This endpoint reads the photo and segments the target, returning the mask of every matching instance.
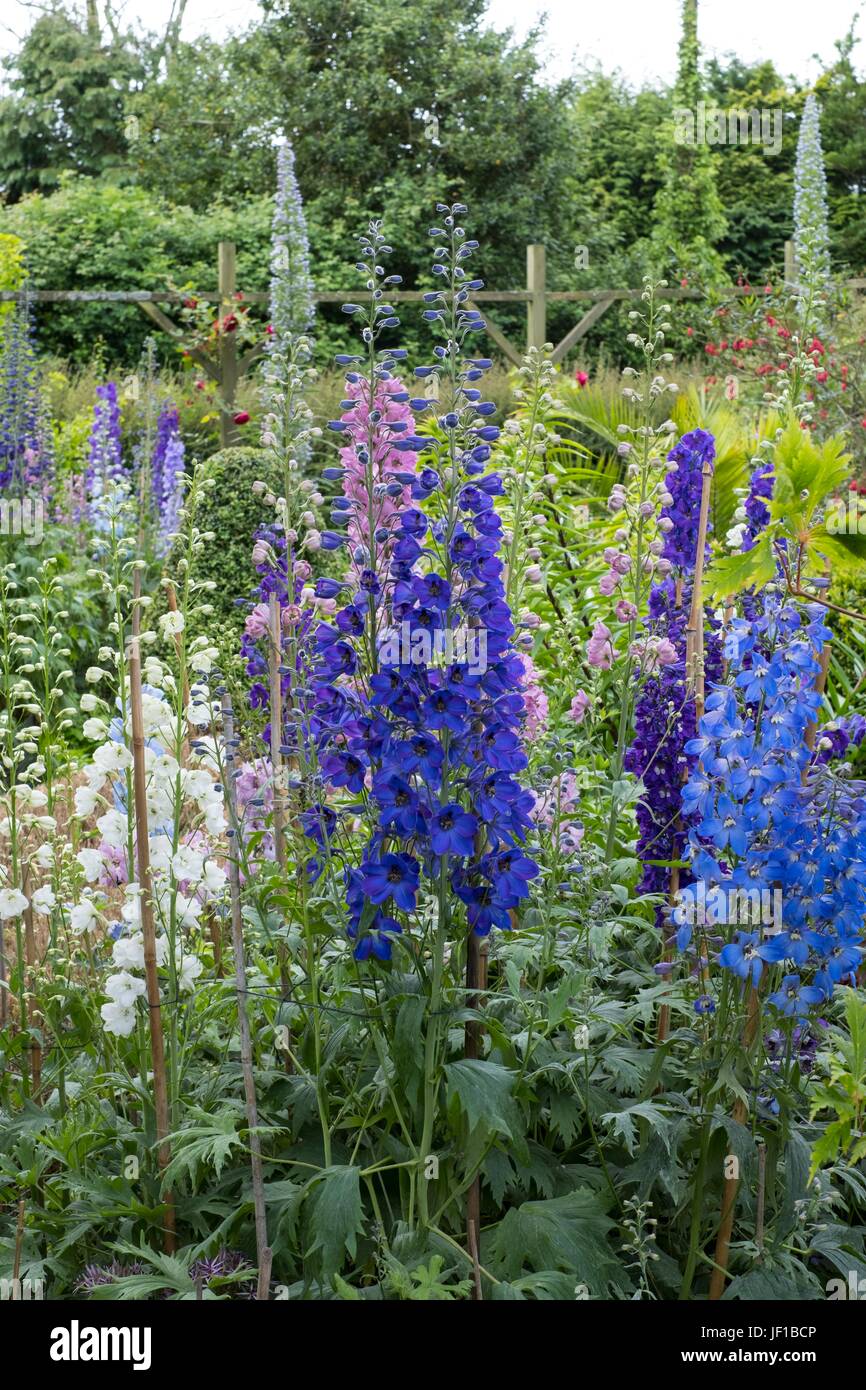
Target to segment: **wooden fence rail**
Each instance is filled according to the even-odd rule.
[[[470,305],[526,304],[526,347],[541,347],[547,340],[547,305],[565,304],[588,305],[586,311],[553,349],[552,360],[558,364],[617,301],[640,299],[642,289],[594,289],[563,291],[546,289],[546,257],[544,244],[526,246],[526,288],[502,291],[484,290],[473,295]],[[0,292],[0,302],[135,304],[164,332],[179,342],[185,337],[183,331],[158,305],[181,305],[188,295],[173,291],[29,290]],[[217,386],[221,401],[221,440],[224,447],[236,441],[237,433],[233,420],[238,382],[261,356],[260,348],[240,353],[232,334],[221,334],[217,363],[201,351],[190,349],[190,355]],[[224,314],[236,303],[236,248],[234,242],[224,241],[217,246],[217,292],[194,293],[200,302],[219,304]],[[488,336],[506,359],[519,366],[523,355],[485,311]],[[336,304],[365,298],[365,293],[356,290],[316,292],[313,297],[317,304]],[[704,298],[702,290],[672,285],[663,293],[672,300],[698,300]],[[398,290],[389,295],[396,302],[421,303],[424,291]],[[796,277],[792,243],[785,242],[785,279],[791,284]],[[265,304],[270,300],[267,291],[243,292],[244,304]],[[847,289],[866,291],[866,277],[846,280]],[[753,292],[740,286],[729,286],[731,296],[742,296]]]

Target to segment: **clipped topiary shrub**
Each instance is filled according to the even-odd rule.
[[[215,539],[205,549],[197,563],[197,578],[216,581],[210,600],[214,608],[213,624],[232,626],[241,635],[246,609],[236,606],[235,599],[250,597],[257,577],[250,561],[255,530],[269,519],[269,511],[251,489],[256,477],[268,481],[268,455],[265,451],[248,447],[229,447],[214,454],[202,464],[203,476],[216,482],[203,493],[196,515],[196,525],[202,532],[213,532]],[[176,556],[172,553],[167,558],[165,568],[168,574],[176,573]]]

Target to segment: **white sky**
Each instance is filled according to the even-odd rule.
[[[551,75],[567,74],[574,56],[581,61],[597,59],[607,71],[618,66],[632,83],[673,79],[681,0],[608,0],[601,4],[585,0],[490,0],[488,13],[498,27],[512,26],[522,36],[540,13],[548,13],[547,47]],[[700,0],[699,33],[705,56],[735,53],[746,62],[770,56],[783,75],[793,75],[804,81],[820,71],[813,54],[831,60],[834,41],[845,33],[854,14],[863,11],[865,0],[742,0]],[[242,28],[260,14],[257,0],[189,0],[183,35],[190,39],[203,32],[218,37],[232,29]],[[3,0],[0,28],[0,52],[13,50],[40,7],[39,0]],[[116,0],[127,21],[142,20],[151,28],[160,28],[171,10],[171,0]],[[857,51],[858,69],[866,69],[866,18],[862,18],[858,27],[863,31],[864,43]]]

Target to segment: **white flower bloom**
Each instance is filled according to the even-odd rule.
[[[726,543],[730,549],[737,550],[741,550],[743,539],[749,530],[748,525],[740,523],[731,528],[726,535]]]
[[[136,1014],[133,1008],[124,1008],[114,1001],[101,1006],[100,1013],[107,1032],[117,1036],[124,1037],[130,1036],[136,1026]]]
[[[159,620],[163,638],[166,639],[182,632],[184,628],[184,618],[181,613],[169,611],[162,615]]]
[[[141,919],[140,910],[140,886],[136,883],[131,883],[126,887],[124,904],[121,910],[121,916],[125,922],[136,929],[140,928]]]
[[[122,971],[117,974],[109,977],[105,982],[103,992],[111,999],[122,1008],[129,1009],[133,1007],[137,999],[143,996],[146,992],[145,981],[132,975],[127,971]]]
[[[32,862],[41,869],[49,869],[53,868],[54,862],[54,851],[51,845],[47,844],[42,844],[31,857]]]
[[[199,697],[195,697],[190,700],[185,712],[187,722],[196,727],[206,727],[210,725],[211,719],[211,706],[208,701]]]
[[[24,894],[18,890],[6,887],[0,890],[0,919],[6,920],[20,916],[28,906],[28,900]]]
[[[149,836],[151,870],[153,874],[162,876],[168,874],[171,867],[172,855],[172,844],[168,835],[160,833]]]
[[[195,925],[204,905],[196,898],[187,898],[178,892],[175,902],[176,923],[181,927],[187,928]]]
[[[85,673],[85,680],[89,683],[95,684],[102,680],[106,674],[104,670],[97,666],[90,666]]]
[[[97,696],[91,693],[85,693],[80,700],[80,708],[83,713],[91,713],[99,707],[100,702]]]
[[[227,880],[227,872],[212,859],[208,859],[205,864],[202,881],[204,887],[211,896],[215,897],[220,895],[224,890]]]
[[[203,966],[201,960],[191,953],[187,953],[177,959],[178,981],[178,987],[183,993],[193,990],[195,980],[202,972]]]
[[[76,935],[80,935],[89,930],[96,924],[97,918],[96,907],[90,898],[83,898],[79,903],[72,907],[70,914],[70,928]]]
[[[198,674],[205,675],[211,672],[213,664],[213,659],[209,651],[203,650],[191,654],[190,659],[190,667]]]
[[[187,845],[181,845],[171,860],[171,867],[176,879],[180,882],[185,881],[195,884],[201,880],[204,864],[204,856]]]
[[[95,810],[98,804],[97,791],[90,786],[79,786],[74,792],[74,802],[76,815],[82,818],[90,816]]]
[[[221,801],[214,801],[208,803],[204,810],[205,826],[209,835],[215,838],[223,834],[226,829],[226,821],[224,809]]]
[[[92,791],[96,792],[102,789],[108,777],[108,772],[103,768],[98,767],[94,764],[88,764],[82,770],[84,775],[87,780],[87,784]]]
[[[143,730],[146,738],[151,738],[161,734],[169,735],[173,732],[174,720],[171,708],[166,701],[158,699],[145,692],[142,697],[142,714]]]
[[[97,881],[104,868],[104,857],[98,850],[91,848],[86,848],[76,852],[76,860],[83,870],[87,882],[92,883]]]
[[[182,777],[182,788],[185,795],[197,801],[210,796],[213,792],[214,782],[210,774],[204,770],[184,770]]]
[[[93,757],[93,762],[100,771],[109,774],[130,769],[133,763],[131,752],[124,744],[114,741],[109,741],[95,750]]]
[[[52,888],[48,885],[44,885],[35,891],[32,897],[32,905],[35,911],[44,915],[48,915],[55,906],[57,901],[56,896]]]
[[[106,738],[107,733],[107,727],[103,719],[96,717],[92,717],[85,720],[83,726],[84,738],[95,741]]]
[[[144,958],[143,939],[141,935],[137,933],[133,935],[118,937],[113,946],[112,956],[115,967],[120,971],[144,970]]]
[[[128,819],[126,815],[112,808],[97,820],[97,826],[106,844],[113,848],[123,848],[127,845],[128,825]]]
[[[29,792],[29,805],[34,809],[41,809],[48,805],[48,797],[46,793],[38,788],[32,788]]]

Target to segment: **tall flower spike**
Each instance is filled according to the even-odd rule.
[[[270,313],[273,341],[284,353],[293,339],[309,333],[315,314],[313,295],[314,288],[309,266],[309,247],[306,223],[300,191],[294,171],[294,154],[290,143],[286,141],[279,148],[277,154],[277,182],[272,230]]]
[[[409,393],[392,387],[403,350],[378,348],[381,337],[399,324],[386,292],[398,278],[384,274],[389,249],[377,223],[361,241],[361,269],[371,296],[369,309],[354,303],[343,308],[362,322],[363,356],[339,358],[348,367],[349,417],[330,422],[336,433],[352,435],[352,457],[344,460],[345,494],[333,501],[334,529],[322,541],[336,549],[348,531],[352,567],[335,624],[319,626],[317,688],[323,769],[331,785],[356,798],[369,785],[372,823],[361,865],[345,869],[350,934],[356,957],[386,960],[422,898],[437,898],[439,930],[459,937],[463,917],[477,934],[511,926],[510,914],[526,896],[538,867],[522,852],[534,800],[515,778],[528,763],[521,742],[524,668],[512,644],[514,626],[503,589],[502,524],[493,502],[503,491],[501,477],[486,471],[492,443],[499,433],[477,386],[491,361],[466,355],[465,339],[484,324],[466,302],[482,282],[469,280],[464,265],[477,247],[459,225],[464,206],[441,206],[433,271],[444,288],[425,294],[424,319],[438,326],[445,341],[434,347],[432,364],[415,369],[430,394],[409,401],[414,410],[436,412],[436,433],[424,434],[397,410]],[[307,832],[325,851],[334,838],[336,817],[318,816]]]
[[[794,173],[794,238],[798,283],[798,306],[801,313],[825,291],[830,278],[830,260],[826,194],[827,189],[820,130],[820,108],[813,92],[806,99],[800,125]],[[817,323],[811,323],[804,326],[811,332],[817,328]]]
[[[52,457],[50,428],[46,421],[41,396],[30,301],[25,297],[3,321],[2,346],[0,353],[0,488],[18,491],[37,482],[50,467]]]

